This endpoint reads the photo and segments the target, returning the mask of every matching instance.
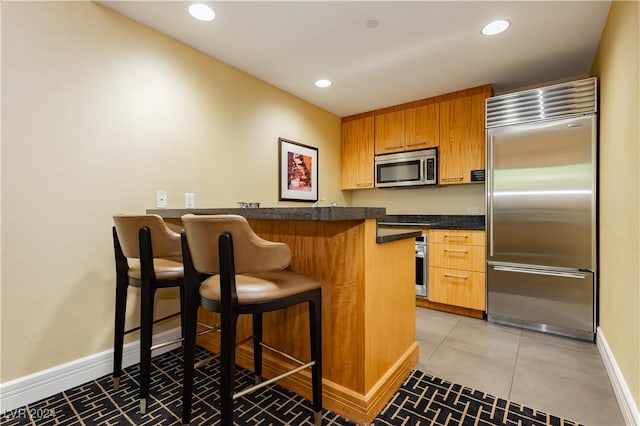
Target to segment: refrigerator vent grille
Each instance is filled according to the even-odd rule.
[[[597,102],[596,77],[534,89],[492,97],[486,100],[486,128],[543,120],[558,117],[597,112]]]

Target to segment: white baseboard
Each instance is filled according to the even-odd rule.
[[[610,380],[625,422],[629,426],[636,426],[640,425],[640,413],[638,406],[635,402],[628,386],[620,370],[613,354],[607,342],[602,330],[598,326],[596,343],[608,375]]]
[[[113,349],[102,352],[7,382],[0,384],[0,412],[15,409],[88,382],[109,374],[113,373]],[[125,345],[123,349],[123,368],[139,362],[139,340]],[[153,345],[179,339],[181,335],[179,327],[154,335]],[[179,347],[181,343],[174,343],[153,351],[153,357]]]

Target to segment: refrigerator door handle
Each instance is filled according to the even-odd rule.
[[[486,136],[488,147],[486,160],[488,173],[486,177],[487,191],[487,203],[488,227],[489,233],[488,238],[489,254],[490,258],[494,256],[493,225],[493,181],[492,177],[493,169],[493,139],[491,134],[488,130]]]
[[[557,271],[552,271],[536,269],[525,268],[504,266],[493,266],[493,269],[497,271],[513,272],[518,273],[524,273],[538,275],[542,275],[559,277],[580,279],[584,279],[587,277],[583,274],[576,273]]]

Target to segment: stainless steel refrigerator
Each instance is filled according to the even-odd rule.
[[[596,327],[597,203],[597,101],[596,78],[591,78],[493,97],[486,100],[487,174],[487,316],[490,321],[593,341]]]

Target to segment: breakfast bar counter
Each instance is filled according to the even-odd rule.
[[[408,375],[419,359],[415,332],[415,292],[414,232],[401,231],[378,233],[377,220],[385,216],[385,208],[316,207],[286,208],[185,209],[153,209],[146,212],[160,215],[169,223],[180,224],[180,217],[185,214],[237,214],[246,217],[254,231],[264,239],[287,243],[292,251],[291,270],[311,276],[322,283],[323,370],[323,407],[359,424],[369,424],[382,409]],[[305,307],[293,307],[287,310],[270,313],[264,317],[264,337],[266,342],[302,360],[309,360],[308,319]],[[282,380],[280,384],[307,398],[311,396],[310,373],[306,370]],[[274,377],[292,366],[289,360],[266,350],[264,354],[264,376]],[[241,367],[253,369],[251,342],[238,347],[237,362]],[[214,352],[219,350],[217,334],[209,334],[199,338],[198,344]],[[251,318],[240,318],[237,335],[242,338],[251,334]],[[200,309],[200,320],[216,326],[218,315]]]

